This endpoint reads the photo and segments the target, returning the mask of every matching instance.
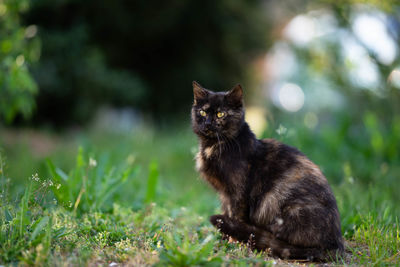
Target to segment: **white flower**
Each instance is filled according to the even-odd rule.
[[[97,161],[94,159],[90,157],[89,160],[89,166],[92,167],[96,167],[97,165]]]
[[[131,154],[127,157],[127,159],[126,160],[128,164],[132,165],[135,161],[136,160],[135,155]]]
[[[276,131],[277,133],[277,134],[281,136],[286,134],[287,130],[286,126],[285,128],[281,123]]]
[[[36,173],[32,175],[31,179],[34,181],[39,181],[40,179],[37,173]]]

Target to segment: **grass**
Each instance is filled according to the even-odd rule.
[[[94,131],[84,134],[66,135],[61,138],[48,133],[24,131],[18,132],[19,138],[13,138],[17,134],[11,130],[0,131],[0,146],[2,150],[0,161],[1,206],[0,211],[0,264],[25,265],[98,265],[111,266],[115,264],[174,266],[205,265],[215,266],[224,265],[246,266],[301,265],[303,262],[291,262],[270,258],[264,253],[251,252],[246,245],[235,244],[222,240],[220,234],[208,223],[208,217],[220,211],[216,194],[199,179],[194,169],[193,157],[196,152],[196,140],[189,128],[170,127],[173,131],[167,129],[161,130],[138,129],[128,135]],[[398,195],[399,153],[391,148],[399,144],[398,132],[387,129],[376,131],[380,126],[370,113],[365,116],[362,134],[352,135],[352,128],[343,117],[341,127],[326,126],[316,129],[309,129],[299,124],[294,123],[283,126],[271,125],[263,135],[271,136],[298,147],[321,166],[331,183],[337,199],[342,221],[342,229],[347,242],[347,254],[345,258],[331,264],[389,266],[400,265],[400,241]],[[42,142],[46,144],[47,149],[39,149],[31,144]]]

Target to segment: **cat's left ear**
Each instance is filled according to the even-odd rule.
[[[241,85],[240,84],[236,84],[229,92],[226,93],[226,98],[230,103],[234,105],[241,106],[243,105],[243,90]]]

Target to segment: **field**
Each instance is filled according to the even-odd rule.
[[[128,133],[114,133],[95,129],[66,133],[59,135],[43,131],[3,129],[0,133],[1,156],[0,161],[1,202],[0,215],[0,265],[85,266],[155,265],[166,266],[212,265],[261,266],[313,264],[302,262],[289,262],[271,258],[262,252],[256,253],[251,251],[244,245],[234,244],[221,240],[221,235],[211,227],[207,217],[220,211],[216,195],[198,176],[194,169],[193,157],[197,150],[197,141],[186,122],[185,126],[169,126],[165,128],[139,127]],[[329,265],[342,265],[387,266],[400,265],[400,232],[398,220],[400,214],[399,175],[400,171],[398,147],[400,140],[399,118],[393,118],[389,128],[382,128],[374,114],[366,113],[361,128],[352,128],[352,124],[342,116],[339,125],[311,129],[291,119],[284,126],[271,122],[262,135],[275,138],[298,147],[322,168],[333,188],[341,214],[342,230],[346,240],[346,256]]]

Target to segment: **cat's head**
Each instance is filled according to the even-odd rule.
[[[205,138],[222,139],[235,137],[240,129],[244,121],[243,90],[239,84],[234,87],[228,92],[213,92],[202,87],[201,85],[194,81],[193,84],[194,102],[192,108],[192,123],[193,131],[198,135]]]

